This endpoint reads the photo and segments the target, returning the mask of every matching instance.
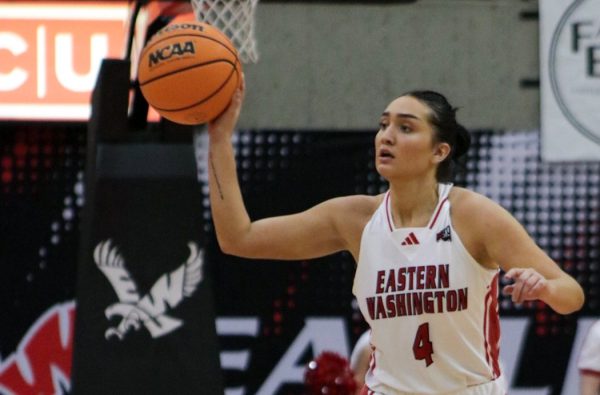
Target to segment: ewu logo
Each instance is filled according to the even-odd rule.
[[[451,230],[450,226],[446,226],[444,229],[436,234],[436,242],[443,241],[451,241],[452,239],[451,234]]]
[[[170,310],[178,306],[183,299],[192,295],[203,278],[203,253],[194,242],[189,242],[190,255],[187,260],[176,269],[159,277],[147,294],[143,295],[138,292],[136,284],[126,267],[124,258],[110,240],[99,242],[94,251],[94,260],[98,268],[106,277],[117,295],[119,301],[105,308],[105,314],[108,320],[119,318],[119,324],[106,330],[105,335],[106,339],[115,338],[122,340],[131,329],[138,330],[143,325],[149,332],[153,338],[160,337],[172,332],[183,325],[183,320],[167,315]]]
[[[62,304],[57,304],[45,312],[31,327],[19,345],[17,351],[9,356],[6,360],[0,362],[0,393],[9,395],[48,394],[62,394],[70,391],[70,385],[73,332],[74,328],[75,306],[74,301]]]
[[[193,41],[188,41],[184,42],[177,42],[158,49],[149,55],[149,67],[155,66],[159,63],[170,59],[174,56],[180,57],[189,54],[195,54],[195,47]]]
[[[82,1],[65,3],[19,2],[0,4],[0,119],[47,119],[86,120],[90,113],[90,98],[103,57],[122,58],[126,34],[126,22],[128,15],[128,7],[126,2],[103,3]]]

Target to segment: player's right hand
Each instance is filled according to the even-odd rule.
[[[215,143],[215,140],[222,140],[229,141],[231,136],[233,133],[237,123],[241,110],[245,92],[245,80],[242,72],[240,87],[235,92],[229,105],[222,114],[221,114],[216,118],[208,123],[208,130],[211,141]]]

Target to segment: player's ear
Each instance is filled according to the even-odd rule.
[[[433,151],[433,160],[435,164],[438,164],[442,162],[450,155],[451,149],[450,145],[448,143],[444,142],[441,142],[434,144]]]

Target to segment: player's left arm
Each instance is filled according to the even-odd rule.
[[[482,242],[483,255],[487,258],[488,262],[495,263],[506,272],[505,277],[511,279],[512,283],[503,287],[503,293],[512,297],[512,301],[516,303],[533,300],[542,300],[560,314],[569,314],[582,308],[584,301],[584,295],[582,287],[569,275],[562,270],[534,241],[520,223],[506,210],[496,203],[481,195],[471,192],[468,197],[471,202],[472,215],[469,221],[473,226],[472,230]]]

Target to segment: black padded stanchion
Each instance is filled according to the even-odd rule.
[[[220,394],[222,389],[211,285],[203,250],[202,193],[197,181],[192,145],[182,144],[99,144],[97,151],[97,164],[93,200],[88,201],[86,239],[81,251],[78,272],[77,300],[73,368],[73,390],[79,394],[200,394]]]

